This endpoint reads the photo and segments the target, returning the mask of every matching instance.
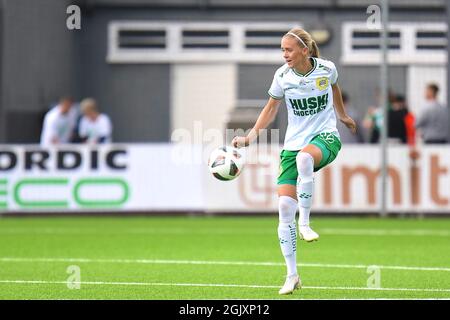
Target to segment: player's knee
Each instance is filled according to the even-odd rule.
[[[291,223],[295,221],[295,216],[297,209],[297,201],[290,197],[286,196],[282,196],[280,197],[279,198],[279,221],[285,223]]]
[[[299,176],[302,179],[312,179],[313,174],[314,170],[314,160],[312,156],[308,153],[306,152],[299,152],[296,157],[297,169]]]

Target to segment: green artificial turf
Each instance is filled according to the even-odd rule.
[[[379,218],[331,218],[313,217],[312,227],[320,234],[320,241],[311,243],[298,241],[297,257],[303,288],[288,296],[278,296],[278,289],[284,283],[285,269],[278,242],[276,216],[266,217],[56,217],[34,218],[0,218],[0,299],[368,299],[380,298],[395,299],[450,298],[450,219]],[[375,276],[366,269],[371,265],[379,266],[380,288],[368,288],[368,278]],[[67,272],[70,265],[80,269],[80,288],[76,289],[78,279],[74,273]]]

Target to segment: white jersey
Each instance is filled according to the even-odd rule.
[[[69,143],[73,132],[75,128],[78,114],[76,109],[73,105],[66,114],[61,114],[59,104],[51,109],[47,112],[44,118],[43,127],[41,135],[41,142],[40,140],[42,146],[48,146],[53,144],[56,139],[60,143]]]
[[[108,116],[104,114],[100,114],[94,121],[85,116],[83,116],[80,122],[79,131],[79,135],[83,138],[87,138],[87,142],[91,143],[95,143],[100,142],[99,139],[104,138],[102,142],[106,143],[110,143],[111,141],[112,127],[111,122]]]
[[[306,146],[311,140],[315,136],[323,132],[329,132],[334,134],[339,137],[338,131],[336,127],[336,117],[333,106],[333,95],[331,86],[337,82],[338,74],[334,63],[330,61],[318,58],[311,58],[313,66],[312,70],[306,74],[302,75],[286,64],[279,68],[276,72],[271,86],[268,92],[270,96],[276,99],[285,99],[288,112],[288,124],[283,149],[293,151],[299,150]]]

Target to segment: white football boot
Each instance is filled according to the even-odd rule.
[[[299,235],[300,239],[304,240],[308,242],[316,241],[319,239],[319,235],[308,226],[300,226],[299,224]]]
[[[299,289],[300,289],[302,284],[301,283],[300,277],[297,275],[292,275],[294,276],[290,276],[286,277],[286,280],[283,286],[279,291],[280,296],[281,295],[292,294],[294,290]]]

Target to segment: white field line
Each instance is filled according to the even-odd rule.
[[[9,284],[57,284],[84,285],[101,285],[124,286],[171,286],[194,287],[217,287],[240,288],[253,288],[274,289],[278,289],[280,286],[270,285],[254,285],[232,284],[221,284],[177,283],[157,283],[135,282],[114,282],[92,281],[78,282],[56,281],[32,280],[0,280],[0,283]],[[419,288],[379,288],[357,287],[339,287],[317,286],[303,286],[302,289],[321,290],[353,290],[376,291],[404,291],[427,292],[450,292],[450,289]]]
[[[276,225],[273,229],[248,230],[241,228],[217,229],[212,230],[208,229],[176,228],[138,228],[126,229],[78,228],[0,228],[0,235],[5,234],[53,235],[91,235],[114,234],[119,235],[124,234],[141,235],[164,234],[193,234],[204,234],[209,235],[218,234],[225,235],[229,234],[233,235],[238,234],[255,235],[253,234],[264,235],[271,235],[276,233]],[[337,228],[317,228],[316,230],[319,234],[328,235],[361,236],[429,236],[450,237],[450,231],[446,230],[416,229],[411,229],[407,230],[401,229],[393,229]]]
[[[450,237],[450,231],[442,230],[413,229],[408,230],[392,229],[352,229],[330,228],[323,228],[319,230],[322,234],[337,235],[351,235],[374,236],[437,236]]]
[[[168,264],[191,265],[217,265],[250,266],[285,266],[285,263],[275,262],[262,262],[240,261],[212,261],[190,260],[178,260],[156,259],[100,259],[78,258],[30,258],[8,257],[0,257],[0,262],[15,262],[34,263],[41,262],[50,263],[54,262],[75,263],[107,263],[130,264]],[[407,266],[371,265],[353,264],[335,264],[313,263],[298,263],[297,265],[301,267],[332,268],[362,269],[366,269],[370,266],[376,266],[381,269],[390,270],[430,271],[439,271],[450,272],[450,268],[446,267],[429,267]]]

